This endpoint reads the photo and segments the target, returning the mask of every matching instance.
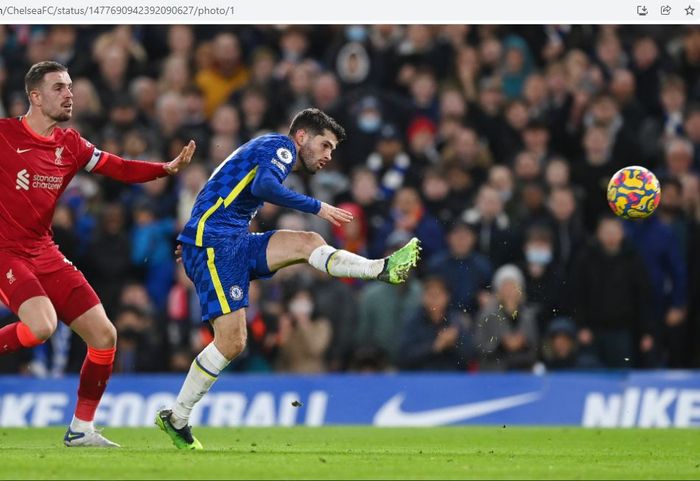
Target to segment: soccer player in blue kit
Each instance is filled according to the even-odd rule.
[[[210,322],[214,331],[214,340],[194,360],[173,406],[157,413],[155,422],[170,438],[178,449],[202,449],[201,443],[192,435],[188,420],[193,407],[209,390],[221,371],[245,349],[247,331],[245,309],[248,305],[249,280],[269,278],[282,267],[304,262],[335,277],[347,277],[379,280],[394,284],[404,282],[419,258],[419,240],[414,238],[387,258],[371,260],[349,252],[332,248],[318,233],[286,230],[252,233],[248,231],[249,222],[264,202],[315,214],[335,225],[350,222],[353,218],[351,213],[286,188],[282,183],[292,170],[314,174],[330,162],[332,152],[345,137],[345,131],[334,119],[318,109],[310,108],[297,113],[291,124],[289,135],[269,134],[258,137],[241,146],[218,166],[196,199],[191,216],[178,238],[182,245],[178,250],[187,274],[196,287],[202,311],[203,322]]]

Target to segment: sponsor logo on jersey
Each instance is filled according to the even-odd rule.
[[[274,165],[280,169],[283,173],[286,173],[286,169],[285,165],[284,165],[277,160],[278,159],[273,158],[271,161],[273,165]]]
[[[32,150],[31,148],[23,149],[17,148],[16,151],[19,154],[25,153]]]
[[[29,174],[26,169],[23,169],[17,173],[16,186],[17,190],[23,189],[24,190],[29,190]]]
[[[16,280],[16,278],[13,273],[12,270],[13,269],[9,269],[6,274],[6,277],[9,284],[13,284]]]
[[[62,158],[62,154],[64,147],[57,147],[55,150],[55,156],[54,163],[57,165],[63,165]]]
[[[53,190],[59,190],[62,186],[63,180],[63,176],[55,176],[35,174],[30,178],[30,175],[25,168],[18,172],[16,180],[16,190],[29,190],[30,186],[34,188]]]
[[[284,163],[287,164],[291,163],[293,157],[289,149],[283,148],[278,148],[276,152],[276,157]]]
[[[243,290],[237,285],[233,285],[230,290],[230,294],[231,298],[235,301],[240,301],[243,297]]]

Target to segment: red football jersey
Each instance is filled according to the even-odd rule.
[[[52,242],[52,219],[58,199],[79,169],[92,170],[99,160],[102,153],[73,129],[54,128],[51,137],[43,137],[30,130],[23,118],[0,118],[0,249],[31,253]]]

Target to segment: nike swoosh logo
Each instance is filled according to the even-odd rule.
[[[373,424],[377,426],[436,426],[454,423],[534,402],[540,398],[540,393],[534,392],[500,398],[417,412],[404,412],[401,407],[406,396],[402,393],[396,395],[390,399],[379,409],[374,418]]]
[[[25,149],[21,149],[17,148],[16,151],[19,154],[27,152],[32,150],[31,148]]]
[[[67,434],[66,435],[66,440],[70,442],[80,438],[84,437],[84,433],[69,433]]]

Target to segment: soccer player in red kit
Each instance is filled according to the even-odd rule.
[[[36,346],[46,341],[56,329],[58,318],[69,326],[87,343],[87,354],[80,373],[77,404],[73,418],[64,440],[65,446],[119,447],[95,430],[93,424],[94,415],[112,371],[116,342],[116,331],[96,294],[79,270],[62,254],[52,238],[51,222],[58,199],[78,170],[82,169],[128,183],[146,182],[163,176],[175,174],[189,163],[195,149],[194,142],[190,142],[175,159],[167,163],[159,163],[129,160],[99,150],[74,130],[60,128],[56,124],[71,119],[73,98],[71,79],[65,66],[48,61],[34,64],[25,76],[25,88],[31,105],[25,117],[0,119],[0,296],[20,320],[0,329],[0,355]]]

